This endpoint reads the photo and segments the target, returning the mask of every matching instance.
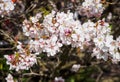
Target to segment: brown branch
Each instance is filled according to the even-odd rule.
[[[42,76],[39,74],[35,73],[31,72],[33,73],[24,73],[23,76],[31,76],[33,75],[38,76]]]
[[[14,39],[11,37],[9,37],[11,36],[2,30],[0,30],[0,34],[4,36],[9,42],[14,43],[15,43]]]
[[[100,73],[97,78],[96,81],[96,82],[100,82],[100,79],[103,74],[103,72],[101,68],[97,66],[96,66],[100,72]]]
[[[16,48],[14,47],[10,48],[0,48],[0,51],[10,50],[14,50]]]
[[[48,1],[53,8],[53,10],[58,11],[58,10],[54,2],[50,0],[48,0]]]
[[[30,6],[26,11],[26,13],[28,13],[32,11],[37,5],[35,4],[34,4],[30,5]]]

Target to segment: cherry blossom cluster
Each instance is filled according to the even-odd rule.
[[[78,46],[77,44],[77,40],[78,38],[74,38],[74,36],[78,37],[76,36],[78,35],[74,35],[77,30],[77,28],[78,30],[80,26],[81,28],[81,25],[79,21],[75,21],[73,18],[73,13],[68,12],[66,13],[62,12],[58,12],[52,11],[52,13],[51,13],[46,16],[45,17],[42,24],[38,23],[38,21],[34,22],[33,22],[30,17],[30,20],[32,21],[25,20],[23,23],[23,31],[25,35],[30,37],[31,39],[29,43],[30,45],[30,51],[34,52],[38,52],[39,50],[40,54],[42,52],[46,52],[48,56],[53,56],[58,52],[59,52],[61,47],[64,45],[68,45],[72,44],[72,46]],[[33,17],[36,18],[36,17],[37,16]],[[80,31],[82,32],[81,29]],[[80,43],[79,45],[81,45]]]
[[[120,36],[115,39],[114,39],[112,34],[111,33],[111,29],[109,23],[105,22],[105,19],[99,20],[97,22],[93,22],[90,20],[86,21],[88,22],[81,23],[80,20],[75,20],[74,15],[73,13],[69,11],[65,13],[66,12],[57,12],[53,11],[47,15],[42,20],[42,14],[38,13],[34,16],[24,20],[22,26],[23,34],[28,37],[28,43],[24,44],[19,41],[15,41],[16,50],[13,54],[9,55],[4,55],[7,61],[5,62],[11,67],[8,69],[18,71],[23,70],[27,70],[35,64],[37,64],[37,56],[42,54],[43,53],[49,57],[50,56],[54,56],[60,53],[61,55],[62,51],[62,48],[64,48],[64,46],[69,46],[70,44],[70,48],[75,48],[80,49],[81,53],[88,54],[85,52],[88,52],[92,55],[90,56],[94,56],[98,59],[102,59],[106,61],[110,59],[113,63],[117,63],[120,62]],[[103,12],[105,8],[102,3],[102,0],[85,0],[80,7],[79,12],[79,14],[83,16],[87,16],[88,18],[93,17],[100,17]],[[11,13],[15,8],[15,4],[16,0],[1,0],[0,3],[0,16],[3,17],[6,15],[10,15]],[[73,72],[77,72],[81,66],[80,64],[74,64],[70,70]],[[6,76],[6,81],[9,82],[17,82],[17,80],[15,80],[11,74],[8,74],[7,78]],[[66,80],[61,77],[55,77],[54,82],[66,82],[64,81]],[[110,12],[107,18],[108,21],[112,19],[112,15]]]
[[[93,43],[95,46],[93,49],[93,51],[92,56],[96,56],[97,59],[101,59],[108,60],[109,58],[111,59],[113,63],[118,63],[116,62],[120,61],[120,54],[119,49],[120,45],[118,44],[120,44],[119,40],[120,40],[118,36],[117,40],[114,40],[112,35],[111,34],[111,30],[109,24],[107,23],[103,20],[100,20],[96,23],[94,23],[89,21],[88,23],[84,23],[83,26],[88,29],[89,33],[88,31],[89,35],[87,36],[91,36],[91,41],[92,39]],[[91,34],[90,32],[89,28],[90,30],[91,28]]]
[[[5,57],[7,60],[7,64],[10,65],[10,69],[16,69],[16,71],[25,69],[29,69],[32,66],[37,62],[36,56],[43,52],[47,54],[47,56],[53,56],[60,52],[63,45],[71,45],[71,47],[75,48],[75,47],[79,48],[84,51],[87,48],[91,48],[92,56],[96,56],[97,59],[102,59],[107,60],[110,58],[114,63],[118,63],[116,62],[120,61],[120,51],[119,53],[120,47],[120,37],[118,37],[115,41],[112,36],[111,33],[110,25],[103,20],[100,20],[96,22],[95,23],[89,20],[81,25],[80,21],[76,20],[73,19],[73,13],[69,12],[69,11],[66,13],[62,12],[58,12],[52,11],[51,13],[45,16],[43,22],[40,23],[39,21],[41,17],[41,13],[36,14],[36,16],[32,17],[30,17],[30,20],[27,20],[27,19],[23,21],[23,27],[22,27],[24,35],[28,36],[29,37],[29,41],[27,45],[28,46],[24,48],[20,42],[16,42],[18,43],[17,49],[19,50],[13,55],[5,55]]]
[[[36,16],[29,20],[25,20],[23,23],[23,31],[25,35],[30,37],[30,40],[28,44],[31,46],[29,48],[31,52],[36,52],[34,53],[38,54],[42,52],[46,52],[48,56],[53,56],[58,52],[60,52],[60,48],[64,45],[71,45],[72,47],[76,47],[81,49],[84,50],[86,46],[87,47],[93,47],[92,56],[96,56],[98,59],[102,59],[106,60],[109,58],[111,58],[113,62],[115,62],[120,61],[120,57],[119,49],[118,49],[120,46],[119,38],[116,40],[114,40],[112,35],[110,34],[111,32],[110,25],[103,20],[100,20],[95,23],[90,21],[89,19],[89,21],[82,24],[77,20],[74,20],[73,17],[73,13],[70,13],[69,11],[66,13],[62,12],[58,12],[52,11],[53,12],[44,17],[44,19],[42,23],[39,23],[37,18],[37,21],[35,21],[31,20],[36,18]]]
[[[18,46],[17,47],[18,51],[11,55],[5,55],[3,56],[7,59],[6,63],[11,66],[10,67],[9,69],[11,70],[15,69],[16,71],[23,70],[27,70],[31,67],[36,63],[37,63],[36,56],[35,54],[30,53],[28,49],[25,49],[23,48],[21,43],[19,42],[18,41]]]
[[[8,14],[13,10],[14,10],[15,7],[14,0],[0,0],[0,15],[3,16]]]
[[[100,17],[102,13],[105,8],[104,9],[102,2],[101,4],[101,0],[85,0],[82,4],[82,5],[79,10],[80,15],[83,15],[89,17],[87,18],[92,17]]]

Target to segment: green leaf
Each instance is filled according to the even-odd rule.
[[[111,30],[113,26],[111,25],[109,27]]]
[[[71,78],[70,82],[75,82],[75,79],[73,78]]]
[[[0,64],[0,70],[4,69],[3,68],[3,64],[1,62]]]

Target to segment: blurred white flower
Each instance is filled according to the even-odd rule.
[[[117,45],[120,51],[120,36],[119,36],[116,41],[117,41]]]
[[[97,17],[100,17],[104,9],[104,8],[100,1],[102,0],[85,0],[82,4],[82,5],[79,10],[79,14],[82,15],[87,16],[88,18],[91,17],[95,17],[93,16]]]
[[[100,48],[104,46],[105,36],[103,35],[99,36],[98,36],[95,38],[93,40],[96,46],[98,46]]]
[[[107,19],[109,22],[112,18],[112,13],[110,12],[107,17]]]
[[[7,74],[9,75],[5,78],[7,82],[14,82],[13,76],[11,74]]]
[[[54,82],[65,82],[65,80],[61,77],[55,77]]]
[[[40,20],[35,17],[30,17],[30,19],[32,22],[33,23],[39,22],[37,21]]]
[[[9,14],[13,9],[14,11],[15,5],[12,1],[13,0],[2,0],[0,3],[0,15],[3,16],[7,14],[9,15]]]
[[[120,53],[118,52],[116,52],[112,54],[112,62],[114,63],[118,63],[120,60]]]
[[[77,72],[79,70],[80,66],[80,64],[74,64],[71,69],[71,71]]]
[[[48,40],[46,40],[46,44],[44,50],[46,53],[47,51],[48,56],[53,56],[58,52],[60,51],[60,47],[62,47],[62,44],[57,41],[58,39],[55,35],[54,36],[50,36],[52,37]]]
[[[12,70],[10,69],[15,69],[16,71],[23,70],[27,70],[31,67],[36,63],[37,63],[36,55],[31,53],[29,50],[30,49],[25,49],[21,47],[21,43],[19,42],[17,43],[19,43],[17,47],[18,49],[18,51],[11,55],[7,55],[3,56],[7,59],[6,63],[11,66],[10,67],[9,69]]]

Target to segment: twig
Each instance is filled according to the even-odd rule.
[[[57,11],[58,11],[58,10],[54,2],[50,0],[47,1],[49,2],[52,7],[53,5],[54,10]]]
[[[0,30],[0,34],[5,36],[8,40],[9,42],[14,43],[15,43],[14,39],[12,38],[6,33],[2,30]]]
[[[33,75],[38,76],[42,76],[39,74],[35,73],[31,72],[33,73],[24,73],[23,76],[31,76]]]
[[[14,50],[16,48],[14,47],[10,48],[0,48],[0,51],[10,50]]]
[[[100,73],[97,78],[96,81],[96,82],[100,82],[99,81],[103,73],[102,69],[100,67],[96,66],[100,72]]]
[[[26,11],[26,13],[28,13],[32,11],[37,5],[36,4],[32,4]]]

